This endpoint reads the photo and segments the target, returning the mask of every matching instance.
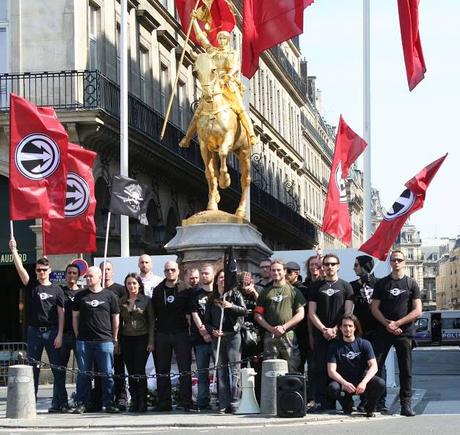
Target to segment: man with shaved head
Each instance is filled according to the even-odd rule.
[[[102,272],[98,267],[93,266],[88,268],[86,275],[87,287],[75,295],[73,310],[73,327],[76,338],[77,360],[80,371],[77,378],[76,401],[76,406],[73,413],[85,413],[90,403],[91,377],[84,372],[92,370],[93,363],[97,363],[98,371],[108,375],[102,377],[102,403],[105,408],[105,412],[112,413],[120,412],[114,403],[113,358],[114,347],[117,343],[119,320],[119,308],[117,296],[111,291],[101,286]]]
[[[153,290],[162,280],[160,276],[153,274],[152,269],[152,261],[150,255],[144,254],[139,257],[138,261],[138,265],[140,273],[140,276],[144,286],[144,294],[151,298]]]
[[[172,350],[175,353],[179,372],[191,372],[191,344],[189,332],[189,317],[191,309],[192,292],[188,285],[179,280],[179,265],[173,261],[167,261],[164,267],[165,278],[154,290],[152,294],[152,302],[155,319],[155,336],[157,384],[158,398],[157,412],[163,412],[172,410],[171,389],[171,381],[169,376],[160,376],[164,374],[170,374],[171,368]],[[178,409],[189,411],[192,405],[192,389],[191,374],[180,375],[180,393]]]

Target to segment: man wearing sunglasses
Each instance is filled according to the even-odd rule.
[[[335,408],[335,403],[329,403],[327,392],[328,385],[327,364],[327,355],[329,344],[337,337],[338,324],[340,317],[344,314],[351,314],[353,307],[353,290],[350,284],[338,277],[338,272],[340,268],[340,259],[334,254],[328,254],[323,257],[324,279],[313,283],[310,291],[309,310],[308,308],[309,317],[314,326],[314,345],[316,373],[317,375],[316,398],[316,402],[320,404],[315,410],[322,411]]]
[[[30,278],[28,272],[24,267],[21,258],[18,253],[16,241],[13,237],[8,243],[12,254],[14,263],[20,279],[25,287],[28,326],[27,333],[27,355],[31,358],[40,362],[45,347],[50,363],[59,367],[62,362],[59,350],[62,344],[64,325],[64,293],[60,287],[51,283],[49,279],[51,268],[48,258],[38,258],[35,268],[36,278]],[[67,403],[65,385],[65,371],[52,369],[54,380],[52,406],[47,410],[51,413],[67,412]],[[40,368],[34,363],[33,368],[35,392],[37,396]]]
[[[378,281],[375,286],[371,306],[372,313],[379,322],[379,329],[376,344],[376,352],[379,369],[379,377],[390,348],[395,347],[399,368],[401,415],[409,417],[416,415],[411,406],[412,386],[412,343],[414,336],[414,321],[421,315],[422,307],[419,288],[417,282],[405,274],[405,258],[403,252],[397,250],[392,252],[390,258],[390,263],[392,270],[391,274]]]

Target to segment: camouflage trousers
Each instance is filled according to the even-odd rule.
[[[291,330],[280,337],[273,336],[273,335],[265,331],[264,344],[264,359],[276,359],[278,358],[286,360],[288,364],[288,369],[289,373],[298,372],[300,371],[301,357],[299,348],[295,332]]]

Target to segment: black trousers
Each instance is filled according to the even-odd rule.
[[[189,372],[180,376],[180,395],[179,404],[182,406],[191,406],[192,402],[192,391],[191,364],[191,344],[188,332],[171,332],[167,333],[161,332],[157,332],[155,341],[156,355],[155,363],[156,363],[158,402],[159,407],[168,407],[172,405],[171,390],[171,380],[169,376],[157,376],[162,374],[169,374],[171,370],[172,350],[175,354],[179,372]]]
[[[129,375],[141,375],[145,376],[146,373],[145,368],[149,353],[147,351],[148,339],[148,335],[134,336],[127,336],[121,335],[120,343],[121,349],[121,353]],[[147,378],[137,379],[132,379],[131,376],[128,380],[131,397],[132,401],[135,406],[146,404],[147,396]]]
[[[375,376],[370,379],[366,387],[366,389],[363,395],[366,399],[365,409],[369,412],[373,412],[377,403],[385,390],[385,382],[381,377]],[[328,393],[330,398],[334,400],[338,400],[344,408],[353,404],[353,399],[351,394],[347,393],[339,383],[333,380],[328,387]]]
[[[381,376],[382,370],[383,370],[386,358],[391,347],[394,345],[396,352],[399,370],[400,390],[400,401],[402,405],[410,405],[412,394],[412,338],[405,336],[397,336],[386,332],[382,332],[377,337],[375,344],[375,349],[379,370],[378,376]]]
[[[329,408],[334,408],[334,405],[328,401],[328,385],[330,381],[327,372],[327,355],[329,344],[332,342],[325,339],[318,334],[315,334],[315,342],[314,357],[316,380],[316,402],[321,404],[322,407]]]

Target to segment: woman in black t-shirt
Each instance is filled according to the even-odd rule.
[[[135,273],[131,273],[126,276],[124,283],[126,295],[121,298],[120,303],[120,350],[128,371],[128,375],[138,375],[145,376],[145,367],[149,353],[154,351],[154,327],[153,312],[150,298],[144,295],[144,288],[140,276]],[[129,377],[129,388],[131,396],[130,412],[145,412],[147,409],[146,401],[147,397],[147,378],[135,379]]]

